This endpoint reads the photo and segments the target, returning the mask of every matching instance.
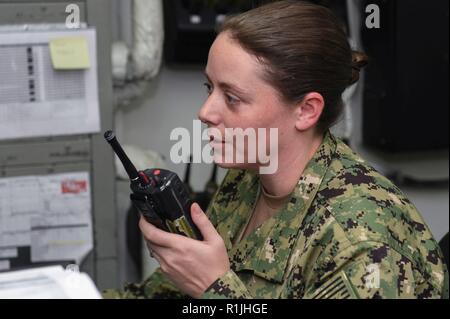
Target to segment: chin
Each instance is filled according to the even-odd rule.
[[[245,164],[227,163],[223,163],[215,161],[214,161],[216,165],[222,168],[227,169],[245,169],[247,168]]]
[[[246,169],[248,170],[257,169],[257,165],[256,167],[255,164],[243,163],[228,163],[214,159],[214,163],[221,168],[226,169]]]

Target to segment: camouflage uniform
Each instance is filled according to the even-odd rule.
[[[251,215],[259,194],[259,179],[257,174],[244,170],[229,170],[207,213],[226,244],[232,269],[211,285],[201,297],[206,298],[448,298],[448,272],[443,262],[442,254],[430,231],[412,203],[387,179],[379,174],[341,141],[327,133],[321,146],[306,168],[289,200],[279,212],[239,242],[235,242],[245,227]],[[105,297],[126,297],[166,298],[185,297],[158,269],[150,278],[140,284],[129,285],[124,292],[106,292]]]

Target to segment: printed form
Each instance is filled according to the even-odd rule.
[[[99,132],[100,126],[98,91],[96,36],[95,29],[78,29],[80,30],[0,32],[0,140],[19,138],[68,135],[94,133]]]
[[[36,262],[72,260],[79,264],[93,248],[93,243],[91,209],[91,193],[88,172],[77,172],[39,176],[31,176],[0,178],[0,256],[4,258],[11,258],[17,255],[17,246],[31,246],[31,261]],[[7,264],[2,267],[7,269]]]

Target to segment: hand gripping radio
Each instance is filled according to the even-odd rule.
[[[108,131],[103,135],[121,161],[131,181],[130,187],[132,191],[130,198],[133,204],[148,222],[165,231],[182,235],[199,240],[203,240],[201,233],[192,221],[190,209],[193,203],[185,186],[176,173],[162,169],[148,169],[144,171],[138,171],[125,153],[118,141],[113,131]]]

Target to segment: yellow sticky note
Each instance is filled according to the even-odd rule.
[[[66,70],[85,69],[90,68],[90,60],[89,55],[88,44],[86,38],[82,37],[69,37],[65,38],[57,38],[50,40],[49,46],[52,63],[54,69]]]

